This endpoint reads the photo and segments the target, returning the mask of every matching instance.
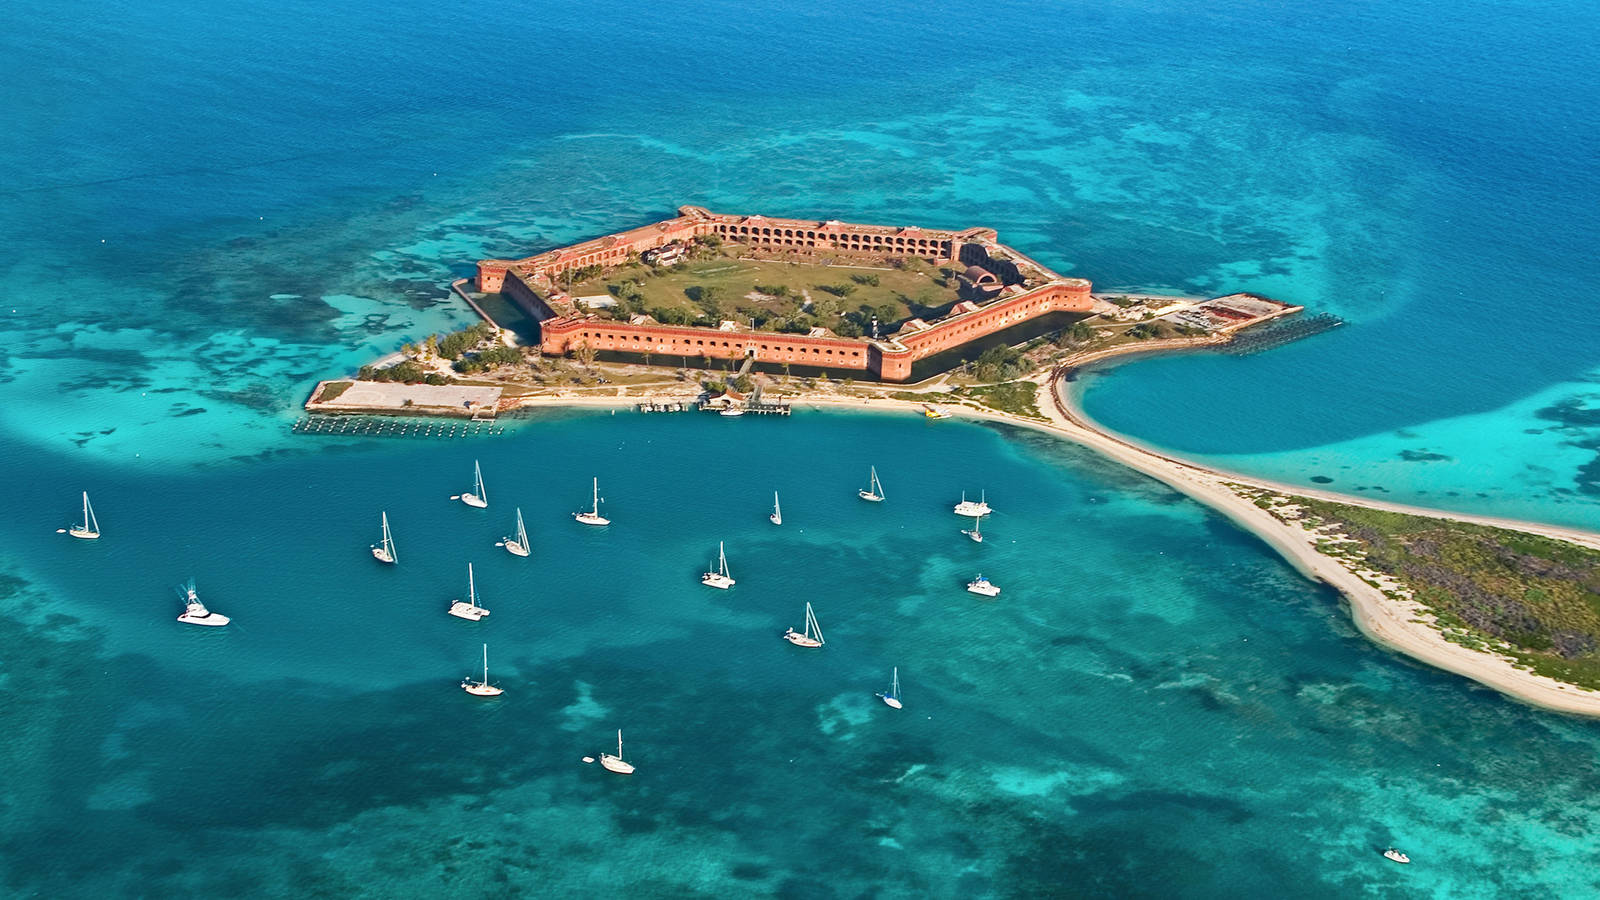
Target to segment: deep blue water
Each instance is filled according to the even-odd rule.
[[[783,423],[556,414],[493,441],[353,443],[292,435],[287,427],[314,381],[471,318],[445,291],[483,255],[516,255],[666,215],[677,205],[953,227],[987,224],[1020,249],[1107,289],[1254,290],[1345,316],[1348,328],[1254,358],[1196,356],[1135,362],[1085,379],[1087,410],[1134,438],[1260,474],[1422,503],[1594,527],[1600,523],[1600,343],[1588,321],[1596,278],[1596,10],[1576,3],[1079,3],[699,4],[668,9],[569,3],[318,4],[17,3],[0,7],[0,275],[0,450],[12,512],[0,525],[0,705],[7,786],[0,794],[0,884],[18,896],[477,896],[524,893],[884,895],[1567,896],[1590,894],[1599,732],[1393,658],[1355,636],[1338,601],[1205,510],[1089,456],[1034,438],[950,423],[807,415]],[[178,627],[171,585],[188,576],[236,624],[218,633]],[[1000,513],[983,548],[962,540],[946,504],[985,486]],[[625,727],[642,774],[624,783],[577,762]],[[493,616],[476,628],[442,615],[472,559]],[[477,704],[455,688],[485,641],[510,694]],[[618,527],[603,535],[570,525],[591,474],[601,475]],[[814,600],[830,646],[808,658],[775,638]],[[93,492],[107,536],[93,545],[61,537],[82,488]],[[364,555],[382,508],[394,519],[403,564],[384,571]],[[714,597],[693,578],[723,539],[740,585]],[[535,557],[520,562],[493,548],[519,503],[529,518]],[[490,478],[490,511],[451,505],[478,457]],[[892,502],[869,510],[852,493],[876,462]],[[900,665],[908,708],[894,715],[871,697]],[[979,566],[1006,589],[994,604],[959,589]],[[1374,857],[1393,840],[1419,860],[1403,870]],[[772,530],[764,511],[776,486],[789,522]]]

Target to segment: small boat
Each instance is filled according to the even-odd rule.
[[[205,607],[198,597],[194,579],[191,578],[185,585],[181,585],[176,589],[186,604],[184,613],[177,617],[177,621],[189,624],[217,627],[229,624],[230,620],[227,616],[211,612]]]
[[[371,551],[374,558],[383,563],[392,564],[397,563],[397,558],[395,548],[385,510],[381,514],[381,523],[382,539],[380,544],[371,546]]]
[[[72,526],[66,533],[75,538],[90,540],[98,539],[101,533],[93,509],[85,491],[82,495],[82,510],[83,522]]]
[[[954,514],[965,516],[986,516],[991,514],[992,510],[986,502],[986,492],[982,495],[980,501],[968,501],[963,490],[961,502],[954,506]]]
[[[736,583],[729,573],[724,550],[723,543],[719,541],[719,560],[716,569],[708,571],[702,575],[702,584],[721,589],[727,589]]]
[[[931,405],[925,404],[923,408],[925,417],[932,419],[948,418],[949,414],[942,411]]]
[[[502,544],[505,550],[513,555],[520,557],[527,557],[530,553],[530,543],[526,533],[524,521],[519,508],[516,509],[516,534],[514,538],[508,537],[502,539]]]
[[[487,504],[487,495],[479,463],[475,459],[475,481],[474,492],[460,495],[459,499],[465,504],[477,508],[485,508]]]
[[[475,592],[475,582],[471,562],[468,566],[469,578],[469,598],[465,600],[454,600],[448,610],[449,615],[473,621],[477,621],[490,614],[490,611],[478,605],[478,599]]]
[[[966,585],[969,592],[989,597],[995,597],[1001,593],[1001,589],[993,584],[980,573],[976,579]]]
[[[882,502],[885,498],[881,483],[878,478],[874,467],[871,468],[869,488],[858,491],[858,495],[863,499],[872,502]]]
[[[1408,865],[1411,861],[1408,855],[1394,848],[1389,848],[1384,851],[1383,856],[1395,862]]]
[[[769,516],[769,520],[776,525],[782,525],[781,507],[779,501],[778,493],[775,490],[774,497],[774,510]]]
[[[487,645],[483,644],[483,656],[484,672],[482,682],[473,682],[469,677],[461,682],[461,687],[470,694],[487,697],[501,695],[504,689],[489,684],[487,672]]]
[[[745,409],[738,407],[729,407],[720,411],[719,415],[723,417],[739,417],[745,415]]]
[[[597,526],[610,525],[610,520],[598,514],[598,504],[601,500],[598,496],[598,481],[596,476],[594,480],[593,499],[593,505],[591,511],[582,511],[573,513],[574,519],[583,524]]]
[[[782,635],[784,639],[797,646],[808,648],[821,648],[825,642],[811,605],[808,601],[805,610],[805,629],[802,633],[790,628]]]
[[[890,689],[887,693],[878,693],[877,696],[883,700],[885,704],[895,709],[902,709],[902,703],[900,697],[900,687],[898,679],[898,670],[896,666],[893,670],[892,681]]]
[[[971,529],[963,529],[962,533],[968,536],[972,541],[981,543],[984,539],[981,530],[981,517],[974,515],[974,527]]]
[[[619,728],[618,733],[618,747],[616,756],[602,752],[599,756],[599,760],[602,766],[609,771],[627,776],[635,773],[635,766],[623,760],[622,737],[621,732]]]

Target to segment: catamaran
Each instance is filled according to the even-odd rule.
[[[618,747],[616,756],[602,752],[599,757],[601,765],[607,770],[618,774],[627,775],[635,774],[635,766],[623,760],[622,739],[621,730],[618,729]]]
[[[782,525],[781,507],[779,501],[778,493],[774,491],[774,510],[769,516],[769,520],[776,525]]]
[[[1001,593],[1001,589],[993,584],[980,573],[975,580],[967,584],[967,590],[973,593],[989,597],[995,597]]]
[[[461,686],[465,691],[476,696],[497,696],[503,693],[503,689],[488,683],[487,652],[487,645],[483,644],[483,656],[484,672],[482,681],[474,682],[468,677],[462,681]]]
[[[478,599],[475,592],[475,582],[471,562],[468,566],[469,578],[469,600],[454,600],[448,610],[450,615],[472,621],[477,621],[490,614],[489,610],[478,605]]]
[[[805,631],[797,632],[790,627],[782,636],[791,643],[801,647],[810,648],[820,648],[825,642],[811,605],[808,601],[805,610]]]
[[[858,491],[858,495],[863,499],[872,502],[882,502],[885,498],[881,482],[879,481],[874,465],[871,469],[869,488]]]
[[[702,584],[722,589],[727,589],[736,583],[729,573],[723,543],[719,541],[719,558],[717,566],[714,570],[710,570],[702,575]]]
[[[968,516],[988,516],[992,511],[986,501],[986,491],[982,493],[980,501],[968,501],[963,490],[961,502],[954,507],[954,511],[957,515]]]
[[[464,504],[477,508],[485,508],[487,504],[487,495],[479,463],[475,460],[474,466],[475,472],[475,484],[473,493],[463,493],[459,498]]]
[[[178,592],[186,604],[184,613],[177,618],[178,622],[207,626],[225,626],[231,621],[227,616],[210,612],[198,598],[194,579],[192,578],[184,585],[177,586]]]
[[[86,492],[82,493],[82,508],[83,522],[72,526],[67,533],[75,538],[91,540],[100,538],[100,532],[98,523]]]
[[[381,514],[382,538],[381,543],[377,545],[372,545],[371,551],[374,558],[384,563],[392,564],[397,562],[397,558],[395,548],[385,510]]]
[[[898,679],[898,670],[896,666],[893,670],[891,687],[887,693],[877,693],[876,695],[884,701],[886,705],[896,709],[902,709],[902,703],[900,697],[900,687]]]
[[[971,529],[963,529],[962,533],[968,536],[972,541],[981,543],[984,539],[981,530],[981,516],[974,516],[974,527]]]
[[[530,543],[526,533],[523,517],[522,517],[519,506],[516,511],[516,534],[514,538],[508,537],[502,539],[502,545],[507,552],[519,557],[527,557],[530,553]]]
[[[593,504],[591,510],[572,513],[577,522],[587,525],[600,526],[610,525],[610,520],[598,514],[599,499],[598,494],[598,481],[596,476],[593,483]]]

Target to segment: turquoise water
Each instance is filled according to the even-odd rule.
[[[806,414],[784,421],[624,413],[550,415],[499,439],[371,442],[306,437],[321,453],[175,473],[83,468],[106,536],[91,545],[53,533],[49,516],[13,517],[4,528],[9,563],[49,575],[8,586],[3,869],[9,890],[27,895],[465,896],[602,892],[900,896],[1058,893],[1203,896],[1572,895],[1598,889],[1588,837],[1599,822],[1595,726],[1525,709],[1462,680],[1401,661],[1357,636],[1336,596],[1305,581],[1259,544],[1193,503],[1082,452],[1033,435],[913,418]],[[235,619],[222,631],[179,626],[173,584],[193,574],[210,607]],[[996,510],[981,546],[964,539],[949,504],[982,487]],[[626,781],[585,764],[621,727],[639,774]],[[470,560],[489,618],[475,625],[446,616]],[[502,699],[479,701],[458,690],[486,640]],[[71,496],[45,481],[17,488],[18,508],[71,515]],[[828,643],[813,653],[781,641],[813,601]],[[568,515],[587,503],[590,473],[599,473],[611,528],[585,529]],[[519,506],[529,524],[533,557],[518,560],[493,547]],[[368,558],[380,508],[389,512],[401,562],[391,569]],[[724,593],[697,584],[720,539],[738,585]],[[470,484],[473,459],[483,462],[491,506],[479,512],[448,499]],[[873,697],[898,665],[906,708],[893,712]],[[875,462],[889,498],[880,507],[854,497]],[[1004,589],[996,602],[963,591],[979,570]],[[1403,870],[1377,855],[1394,842],[1419,861]],[[767,523],[771,490],[782,491],[785,525]],[[13,448],[24,464],[44,465],[40,452]]]
[[[1342,4],[1311,9],[1206,0],[1173,4],[706,4],[643,12],[572,3],[237,3],[201,16],[173,1],[54,6],[23,0],[0,7],[0,172],[0,442],[11,512],[0,524],[1,699],[0,884],[17,896],[664,894],[1540,896],[1591,894],[1599,731],[1398,660],[1357,637],[1338,601],[1204,509],[1097,459],[1032,437],[946,422],[808,415],[781,422],[576,414],[543,416],[499,440],[357,442],[292,435],[287,428],[314,381],[471,318],[445,289],[483,255],[516,255],[666,215],[677,205],[949,227],[987,224],[1034,257],[1110,289],[1257,290],[1346,316],[1349,328],[1266,355],[1141,361],[1087,381],[1089,411],[1129,435],[1264,474],[1456,508],[1594,525],[1598,347],[1585,321],[1596,273],[1594,180],[1593,8],[1570,3]],[[172,585],[189,576],[234,625],[217,633],[178,626]],[[947,504],[983,487],[998,510],[981,548],[963,539]],[[626,782],[580,764],[623,726],[641,775]],[[486,639],[506,698],[477,703],[456,689]],[[476,627],[443,615],[471,560],[492,616]],[[597,473],[618,526],[600,534],[569,522]],[[107,537],[90,545],[54,533],[91,490]],[[779,641],[814,600],[830,645],[810,656]],[[385,570],[366,557],[381,508],[391,513],[403,563]],[[724,539],[738,587],[714,596],[695,576]],[[468,486],[473,458],[484,461],[493,506],[477,513],[447,500]],[[494,548],[522,505],[535,555],[519,561]],[[853,497],[871,463],[882,471],[891,502],[871,509]],[[899,665],[908,708],[894,714],[871,697]],[[1006,590],[989,604],[960,589],[980,567]],[[1419,861],[1402,870],[1375,856],[1393,841]],[[781,530],[764,519],[772,488],[786,498]]]

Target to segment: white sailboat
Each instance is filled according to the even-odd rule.
[[[482,696],[486,697],[497,696],[503,693],[503,689],[489,684],[488,678],[487,655],[487,645],[483,644],[483,656],[484,672],[482,681],[474,682],[468,677],[462,681],[461,686],[465,691],[476,696]]]
[[[797,632],[790,627],[783,635],[784,639],[797,646],[808,648],[821,648],[825,642],[811,604],[807,601],[805,611],[805,631]]]
[[[381,562],[390,564],[397,563],[397,558],[395,548],[385,510],[381,514],[382,539],[381,544],[371,546],[372,555]]]
[[[184,623],[215,627],[229,625],[230,619],[226,616],[209,611],[198,598],[194,579],[192,578],[184,585],[180,585],[177,589],[185,604],[185,612],[176,619]]]
[[[982,493],[980,501],[968,501],[963,490],[961,502],[954,507],[954,512],[958,515],[979,517],[991,514],[992,510],[986,502],[986,491]]]
[[[519,507],[516,511],[516,534],[514,538],[508,537],[502,539],[502,545],[507,552],[519,557],[526,557],[530,555],[531,547],[526,532],[523,518]]]
[[[962,533],[968,536],[972,541],[981,543],[984,539],[981,530],[981,516],[974,516],[974,527],[971,529],[963,529]]]
[[[622,737],[621,731],[619,728],[617,753],[615,756],[602,752],[599,757],[600,764],[607,770],[618,774],[627,775],[635,774],[635,766],[623,760]]]
[[[83,522],[72,526],[67,533],[75,538],[91,540],[100,538],[100,530],[93,509],[86,492],[82,493],[82,508]]]
[[[1395,862],[1408,865],[1411,861],[1408,855],[1394,848],[1389,848],[1384,851],[1383,856]]]
[[[781,507],[779,503],[779,497],[776,491],[774,493],[774,510],[769,516],[769,520],[776,525],[782,525]]]
[[[719,541],[719,557],[717,568],[704,573],[701,580],[704,585],[722,589],[727,589],[736,583],[729,573],[723,543]]]
[[[574,519],[583,524],[597,526],[610,525],[610,520],[598,514],[598,480],[596,476],[593,483],[593,504],[591,510],[573,513]]]
[[[474,466],[475,474],[474,492],[461,494],[459,498],[464,504],[477,508],[487,508],[487,494],[479,462],[475,460]]]
[[[967,590],[973,593],[988,597],[995,597],[1001,593],[1001,589],[993,584],[980,573],[973,581],[968,583]]]
[[[900,697],[900,687],[898,679],[898,670],[896,666],[893,670],[892,681],[890,689],[887,693],[879,693],[875,695],[880,698],[891,708],[902,709],[902,703]]]
[[[453,601],[448,611],[450,615],[472,621],[477,621],[490,614],[489,610],[478,605],[478,599],[475,592],[475,581],[471,562],[468,566],[469,578],[469,597],[466,601],[460,600]]]
[[[882,502],[885,498],[881,483],[876,473],[875,466],[871,468],[869,488],[858,491],[858,495],[863,499],[872,502]]]

